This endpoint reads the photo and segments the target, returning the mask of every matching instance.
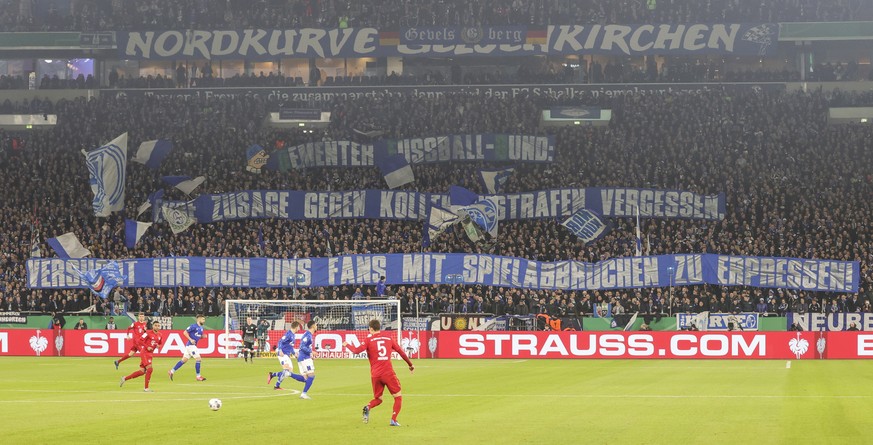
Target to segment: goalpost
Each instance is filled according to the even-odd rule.
[[[258,327],[256,338],[259,344],[259,354],[272,353],[278,340],[289,329],[293,321],[298,321],[302,326],[298,336],[306,329],[307,322],[314,321],[319,325],[315,337],[315,345],[322,358],[333,357],[350,357],[351,353],[341,347],[344,341],[351,343],[367,338],[369,321],[376,318],[380,321],[382,331],[390,331],[396,334],[396,343],[402,345],[400,301],[387,300],[312,300],[225,300],[225,338],[231,338],[229,334],[234,333],[242,337],[242,329],[250,318]],[[241,340],[235,352],[228,348],[224,358],[236,357],[242,349]]]

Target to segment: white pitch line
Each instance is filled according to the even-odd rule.
[[[203,398],[153,398],[131,399],[113,399],[85,400],[0,400],[0,404],[9,403],[9,404],[24,403],[68,403],[72,404],[81,403],[109,403],[130,402],[134,403],[149,402],[165,402],[169,401],[178,402],[186,402],[203,400],[210,396],[201,394]],[[224,399],[231,400],[259,399],[292,396],[301,393],[295,390],[289,390],[280,394],[276,394],[257,396],[251,396],[227,397],[223,394],[217,394]],[[180,393],[167,393],[175,395]]]
[[[12,389],[0,391],[0,393],[7,392],[36,393],[65,393],[78,394],[82,393],[97,394],[101,394],[107,392],[107,390],[45,390],[23,389]],[[204,392],[181,392],[171,391],[170,393],[174,394],[193,395],[204,394]],[[251,393],[241,392],[234,392],[230,393],[226,392],[221,392],[220,395],[251,395]]]

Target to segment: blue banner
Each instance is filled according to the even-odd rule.
[[[708,284],[730,286],[768,287],[815,291],[858,292],[859,262],[765,257],[747,257],[711,254],[679,254],[642,257],[614,258],[595,263],[574,261],[542,262],[520,258],[477,254],[419,253],[415,254],[375,254],[296,259],[180,257],[118,260],[126,287],[288,287],[300,273],[299,286],[375,285],[381,276],[386,276],[388,284],[439,284],[451,277],[462,276],[463,283],[516,288],[580,290],[644,288]],[[27,263],[28,286],[32,288],[58,288],[87,287],[75,270],[97,269],[109,260],[81,259],[30,259]]]
[[[147,60],[176,59],[242,59],[255,61],[288,58],[380,57],[409,57],[505,56],[605,54],[630,56],[657,55],[764,55],[770,53],[778,41],[778,25],[774,23],[725,23],[695,24],[613,24],[555,25],[539,28],[515,26],[477,27],[410,28],[389,31],[367,28],[324,29],[319,28],[279,29],[123,31],[116,32],[116,43],[120,58]]]
[[[377,141],[372,144],[362,144],[350,141],[336,141],[314,142],[288,147],[271,154],[271,156],[284,156],[288,159],[276,160],[272,164],[275,169],[319,167],[347,167],[374,166],[378,153],[404,155],[410,164],[415,164],[458,161],[506,161],[529,162],[554,162],[555,144],[554,136],[538,136],[495,134],[476,134],[474,135],[452,135],[446,136]]]
[[[193,201],[194,213],[199,224],[229,220],[274,218],[294,220],[311,220],[332,218],[422,220],[426,218],[428,206],[433,205],[448,209],[451,204],[448,194],[436,194],[411,191],[363,190],[320,192],[308,192],[288,190],[239,191],[221,194],[201,195]],[[481,199],[490,199],[494,204],[500,220],[567,218],[580,209],[589,209],[605,217],[636,217],[635,209],[639,205],[641,217],[649,218],[722,220],[725,214],[725,195],[700,195],[685,191],[620,188],[564,188],[508,194],[481,195]],[[183,201],[161,201],[154,206],[153,222],[161,221],[159,209],[166,205],[190,209],[191,203]]]
[[[676,314],[677,324],[677,330],[684,330],[693,326],[702,331],[727,331],[732,329],[738,331],[757,331],[759,328],[759,314],[754,312],[733,314],[729,313],[713,313],[704,312],[700,313]]]
[[[101,95],[114,95],[118,97],[137,97],[172,98],[188,100],[192,98],[211,99],[250,98],[271,101],[289,101],[313,104],[330,105],[334,102],[367,98],[387,100],[401,98],[424,97],[436,98],[454,94],[465,94],[484,97],[519,98],[540,97],[557,98],[563,100],[586,100],[593,98],[653,95],[700,95],[715,92],[784,91],[786,87],[784,82],[746,83],[603,84],[472,85],[414,86],[371,86],[314,88],[308,87],[267,87],[233,88],[224,87],[184,89],[171,88],[155,89],[125,89],[101,90]]]

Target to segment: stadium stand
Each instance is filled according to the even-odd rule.
[[[824,117],[829,105],[871,105],[870,94],[714,89],[701,94],[589,97],[581,102],[614,110],[609,129],[573,128],[557,130],[557,163],[519,165],[505,188],[508,193],[564,186],[623,186],[684,189],[700,193],[726,192],[728,214],[723,221],[645,220],[642,229],[653,253],[692,252],[861,260],[861,290],[856,294],[788,291],[738,287],[701,286],[617,291],[554,292],[475,286],[392,286],[391,291],[409,310],[417,297],[428,312],[485,310],[500,313],[543,312],[555,315],[591,312],[592,303],[613,302],[631,312],[756,311],[763,302],[769,314],[820,306],[822,311],[870,311],[870,234],[863,222],[871,217],[871,155],[864,147],[872,139],[869,125],[830,126]],[[160,185],[160,175],[204,173],[209,179],[199,193],[257,189],[344,190],[385,187],[377,168],[357,167],[352,175],[324,167],[254,175],[244,171],[245,147],[254,142],[270,147],[327,138],[361,140],[353,128],[378,127],[394,138],[466,132],[507,132],[538,134],[538,109],[563,102],[547,97],[487,98],[457,93],[438,98],[337,100],[329,129],[319,134],[266,128],[256,118],[280,104],[252,98],[175,100],[104,96],[87,100],[2,102],[2,112],[50,112],[59,115],[56,129],[30,133],[1,132],[0,225],[4,228],[0,242],[0,305],[4,310],[75,311],[94,305],[97,312],[109,312],[111,306],[79,289],[55,291],[27,289],[25,263],[36,237],[43,255],[52,255],[44,240],[73,229],[98,258],[185,256],[300,257],[348,253],[421,252],[421,223],[377,220],[326,220],[315,222],[275,220],[239,221],[197,225],[175,236],[164,224],[156,224],[134,250],[125,249],[122,214],[99,220],[91,215],[86,169],[79,150],[94,147],[126,130],[133,142],[160,137],[172,139],[177,147],[157,173],[138,165],[129,166],[126,218]],[[553,221],[504,221],[490,253],[544,260],[573,259],[591,262],[633,254],[634,220],[616,219],[616,228],[604,238],[587,246]],[[226,298],[291,298],[291,289],[121,289],[131,308],[171,314],[219,313]],[[409,189],[441,193],[455,183],[483,193],[474,178],[481,163],[415,165],[416,182]],[[459,236],[443,236],[426,250],[437,252],[477,252],[483,249]],[[300,289],[300,298],[349,299],[354,287]],[[257,234],[262,231],[265,242],[262,251]],[[185,198],[178,190],[169,198]]]

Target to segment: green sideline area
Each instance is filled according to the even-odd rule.
[[[391,397],[372,411],[369,425],[361,422],[361,408],[372,397],[368,363],[364,360],[316,360],[317,377],[309,393],[313,400],[299,400],[300,384],[288,378],[281,392],[266,384],[266,373],[279,367],[274,359],[258,359],[253,365],[238,359],[203,359],[204,382],[194,381],[193,362],[180,369],[172,383],[165,373],[177,359],[157,358],[151,385],[154,393],[144,393],[142,377],[119,387],[120,376],[133,372],[139,362],[130,360],[116,370],[110,358],[4,357],[0,360],[0,416],[3,420],[3,443],[14,444],[88,443],[221,444],[258,443],[353,444],[672,444],[870,444],[873,403],[873,361],[809,360],[787,362],[783,360],[738,361],[678,360],[418,360],[413,375],[399,361],[394,364],[402,383],[403,403],[399,428],[388,427],[392,404]],[[224,406],[215,413],[207,407],[209,398],[220,398]]]
[[[104,329],[109,317],[97,316],[88,316],[66,315],[66,329],[72,329],[81,317],[90,329]],[[51,321],[51,316],[27,316],[27,323],[22,324],[0,323],[0,328],[48,328]],[[583,331],[598,331],[621,330],[610,326],[611,318],[604,318],[584,317],[583,322]],[[785,331],[787,327],[787,319],[783,317],[759,317],[759,331]],[[667,316],[653,322],[650,326],[654,331],[670,331],[676,329],[676,318]],[[178,316],[180,317],[172,317],[172,329],[184,329],[196,321],[194,317]],[[224,317],[207,317],[205,325],[206,329],[224,329]],[[126,329],[132,321],[126,316],[116,316],[115,321],[118,329]],[[633,329],[637,331],[644,322],[641,316],[634,324]]]

